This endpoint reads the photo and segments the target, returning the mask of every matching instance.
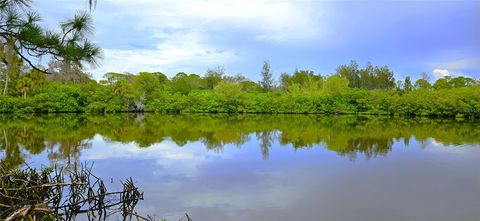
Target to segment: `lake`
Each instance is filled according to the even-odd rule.
[[[0,115],[0,158],[10,167],[18,166],[24,161],[33,166],[87,162],[94,163],[93,172],[107,181],[119,181],[131,177],[145,193],[145,200],[138,205],[138,212],[177,221],[186,211],[195,220],[326,220],[333,221],[356,220],[425,221],[480,220],[480,122],[472,120],[352,116],[188,114],[175,115],[153,114],[115,114],[109,115],[57,114],[53,115]]]

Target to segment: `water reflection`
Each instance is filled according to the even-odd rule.
[[[200,141],[208,149],[220,153],[226,144],[234,144],[239,147],[249,141],[251,133],[259,143],[259,148],[264,159],[268,159],[272,143],[277,140],[283,145],[291,145],[294,149],[311,148],[317,145],[321,145],[353,161],[359,153],[369,158],[386,155],[391,151],[394,141],[402,141],[407,146],[412,138],[422,142],[432,137],[437,143],[446,145],[475,144],[480,143],[480,129],[475,121],[464,121],[460,122],[452,120],[417,118],[410,119],[385,117],[294,115],[204,115],[200,114],[178,115],[147,114],[143,115],[131,114],[95,115],[62,114],[58,115],[0,115],[0,131],[2,135],[0,142],[0,149],[4,154],[3,163],[13,166],[20,165],[25,157],[48,151],[48,158],[52,161],[62,161],[69,162],[77,160],[83,150],[91,147],[90,141],[96,134],[101,135],[107,142],[134,143],[140,148],[148,148],[169,139],[179,146],[184,146],[190,142]]]
[[[117,180],[132,176],[146,195],[139,207],[141,213],[157,215],[176,221],[186,210],[197,220],[391,220],[446,220],[478,221],[480,204],[478,197],[480,193],[480,130],[476,121],[460,121],[440,119],[340,116],[296,115],[172,115],[150,114],[80,115],[63,114],[35,116],[0,115],[0,160],[13,167],[25,161],[43,164],[60,163],[65,164],[76,161],[95,162],[95,173],[106,180]]]

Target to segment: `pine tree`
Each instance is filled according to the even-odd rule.
[[[264,61],[264,63],[261,72],[261,76],[262,78],[260,82],[259,82],[265,92],[266,91],[271,90],[273,87],[273,75],[271,71],[270,70],[270,65],[269,61]]]

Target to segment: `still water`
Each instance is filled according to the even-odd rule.
[[[327,220],[332,221],[357,220],[429,221],[480,220],[480,122],[438,119],[342,116],[292,115],[207,115],[199,114],[177,115],[145,114],[85,115],[62,114],[58,115],[0,115],[0,158],[7,166],[14,167],[25,161],[34,166],[93,161],[95,174],[107,180],[124,180],[131,176],[146,195],[137,208],[140,213],[176,220],[186,212],[196,220]]]

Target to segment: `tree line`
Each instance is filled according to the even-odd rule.
[[[207,70],[203,76],[181,72],[170,78],[162,72],[119,73],[111,72],[105,74],[102,80],[96,81],[78,67],[70,68],[61,61],[53,60],[49,64],[47,69],[51,74],[45,74],[33,68],[20,70],[15,77],[9,77],[10,84],[5,95],[0,96],[0,112],[141,112],[145,111],[164,112],[251,113],[311,113],[334,114],[361,114],[443,116],[472,117],[480,115],[480,88],[478,80],[462,76],[441,78],[431,83],[426,73],[414,83],[409,76],[402,81],[395,81],[394,74],[387,66],[374,66],[369,63],[363,68],[359,68],[356,62],[339,66],[334,74],[322,75],[310,70],[296,70],[292,73],[282,73],[277,81],[273,77],[269,62],[265,61],[259,72],[261,81],[255,82],[240,74],[228,75],[223,67],[219,67]],[[5,82],[5,72],[0,72]]]

